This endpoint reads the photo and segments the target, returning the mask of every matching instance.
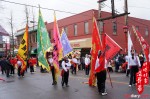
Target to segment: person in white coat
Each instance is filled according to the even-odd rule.
[[[65,83],[66,87],[69,87],[68,83],[69,75],[69,70],[71,66],[71,64],[66,56],[63,60],[61,66],[62,64],[62,70],[63,68],[62,72],[61,76],[62,74],[62,83],[61,81],[62,87],[63,87]]]
[[[136,73],[138,72],[138,68],[141,67],[140,61],[138,56],[136,55],[135,50],[132,49],[131,51],[131,55],[128,60],[130,68],[130,76],[129,87],[131,87],[131,86],[136,84]]]
[[[88,75],[89,75],[90,63],[90,59],[88,55],[89,54],[86,54],[85,61],[85,74]]]
[[[74,55],[71,62],[72,62],[72,75],[74,72],[76,76],[77,66],[78,62],[76,56],[77,55]]]

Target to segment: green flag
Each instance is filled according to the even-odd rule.
[[[47,69],[47,71],[50,71],[50,68],[46,58],[46,51],[48,51],[51,46],[50,40],[49,37],[45,24],[42,17],[41,11],[39,10],[38,26],[37,33],[37,45],[38,59],[39,66],[43,66],[42,67]]]

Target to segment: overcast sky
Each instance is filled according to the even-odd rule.
[[[57,20],[69,16],[74,15],[72,13],[80,13],[87,10],[94,9],[98,9],[98,6],[97,1],[99,0],[7,0],[9,1],[18,3],[31,5],[36,6],[38,6],[39,3],[41,7],[58,10],[63,11],[70,12],[72,12],[70,13],[61,12],[56,12],[56,16]],[[11,33],[9,21],[10,15],[11,10],[13,14],[13,16],[14,31],[15,31],[25,27],[26,20],[25,15],[25,6],[13,4],[6,2],[0,0],[0,6],[1,6],[5,9],[0,9],[0,24],[10,33]],[[132,13],[129,16],[145,19],[150,20],[150,0],[128,0],[128,8],[130,13]],[[53,12],[54,11],[50,10],[41,9],[44,21],[51,22],[53,21]],[[115,6],[118,12],[123,12],[124,0],[115,0]],[[34,12],[34,14],[37,22],[38,16],[38,9],[29,7],[29,11],[30,19],[28,20],[32,20],[33,16],[32,12]],[[111,8],[110,1],[112,0],[107,0],[103,6],[102,10],[110,12],[111,11],[110,6]],[[31,24],[30,25],[31,27]]]

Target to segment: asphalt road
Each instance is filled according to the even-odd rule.
[[[110,73],[113,86],[113,89],[111,86],[110,82],[108,78],[107,79],[106,87],[108,94],[107,96],[102,96],[98,93],[97,88],[98,87],[89,87],[88,84],[85,83],[88,82],[88,76],[85,75],[84,71],[79,71],[78,70],[77,75],[72,75],[70,72],[69,83],[70,87],[62,87],[61,84],[61,76],[58,77],[58,84],[55,86],[52,85],[52,80],[51,73],[40,73],[39,68],[37,68],[37,70],[34,74],[28,73],[30,72],[25,73],[25,77],[23,78],[18,78],[17,75],[11,76],[10,78],[6,78],[5,75],[0,74],[0,78],[3,78],[7,81],[0,81],[0,99],[150,99],[150,87],[149,85],[144,87],[145,89],[142,95],[139,96],[136,90],[135,86],[131,87],[128,87],[129,77],[126,77],[124,73]]]

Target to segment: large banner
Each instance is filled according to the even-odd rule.
[[[60,72],[59,71],[59,59],[60,61],[63,57],[63,54],[62,49],[63,51],[60,37],[60,35],[57,22],[55,12],[54,13],[54,20],[53,33],[53,57],[54,63],[53,61],[54,65],[55,69],[56,69],[56,73]]]
[[[69,54],[69,53],[73,51],[72,47],[71,46],[67,36],[64,30],[65,29],[62,29],[62,33],[60,34],[62,34],[61,39],[63,50],[63,56],[65,56]]]
[[[22,65],[21,72],[24,72],[26,69],[26,64],[28,52],[28,25],[26,25],[25,32],[24,34],[21,42],[18,50],[17,57],[21,62],[22,60]]]
[[[108,61],[112,59],[120,50],[121,49],[122,49],[113,39],[106,34],[106,60],[108,60]]]
[[[141,68],[137,74],[136,73],[137,85],[137,90],[139,94],[143,94],[142,93],[144,90],[144,85],[148,85],[149,83],[149,76],[148,78],[149,70],[149,56],[148,58],[149,52],[149,45],[148,44],[139,32],[137,31],[136,30],[134,26],[132,26],[133,30],[135,34],[138,39],[143,51],[146,58],[146,62],[143,63],[142,70]],[[138,75],[141,74],[140,76]],[[142,83],[137,83],[140,82]]]
[[[44,22],[42,16],[40,9],[39,10],[39,14],[38,23],[37,38],[37,46],[38,56],[38,60],[39,66],[43,66],[41,67],[46,68],[47,71],[50,71],[50,68],[46,58],[46,53],[49,49],[51,46],[51,45],[48,33]]]
[[[92,41],[91,56],[91,67],[89,79],[89,86],[95,86],[96,81],[95,72],[95,65],[98,54],[98,51],[101,50],[102,50],[102,44],[99,34],[99,30],[97,26],[97,22],[95,18],[93,18],[93,28],[92,37]]]

